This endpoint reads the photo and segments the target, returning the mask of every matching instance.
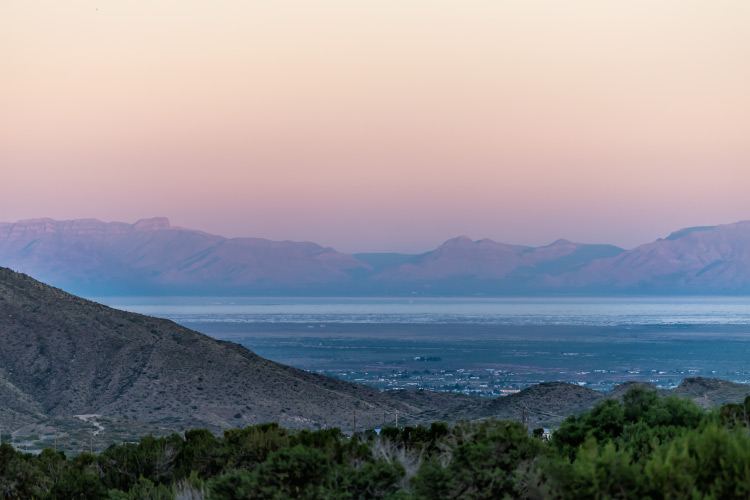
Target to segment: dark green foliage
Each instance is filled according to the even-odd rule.
[[[48,498],[59,500],[95,500],[107,497],[107,490],[102,481],[102,471],[95,456],[87,453],[83,453],[73,459],[62,475],[57,483],[52,486]]]
[[[720,408],[719,418],[724,425],[730,428],[738,426],[750,428],[750,396],[746,396],[744,402],[740,404],[727,404]]]
[[[630,451],[618,451],[615,444],[610,440],[602,446],[592,437],[581,446],[575,460],[562,479],[564,486],[564,497],[571,500],[584,499],[610,498],[637,499],[644,498],[641,492],[642,483],[641,478],[641,466],[633,460]]]
[[[8,499],[29,499],[39,497],[50,485],[50,481],[33,462],[30,456],[18,453],[7,443],[0,446],[0,497]]]
[[[487,499],[502,498],[507,495],[512,498],[520,496],[522,488],[518,471],[529,468],[536,459],[544,455],[546,451],[543,444],[529,436],[524,426],[518,422],[504,421],[487,421],[480,424],[463,424],[454,428],[453,436],[445,442],[453,442],[451,456],[444,459],[426,462],[412,481],[415,493],[419,498],[432,499]]]
[[[660,399],[654,391],[635,386],[624,395],[622,404],[615,400],[607,400],[597,405],[589,412],[579,416],[572,416],[565,420],[553,435],[552,443],[561,455],[574,460],[580,447],[588,438],[593,438],[598,442],[614,441],[618,448],[628,448],[632,453],[634,459],[641,461],[652,451],[653,447],[662,442],[668,441],[680,434],[686,429],[695,429],[706,419],[706,413],[691,401],[672,396]]]
[[[645,470],[650,495],[654,498],[683,498],[742,499],[750,498],[750,438],[744,430],[729,431],[716,423],[711,423],[700,429],[687,432],[657,450],[647,464]]]
[[[431,423],[429,428],[419,425],[415,427],[410,426],[406,426],[400,429],[392,427],[387,427],[381,430],[380,435],[384,438],[407,447],[420,447],[426,454],[431,454],[441,439],[449,435],[451,431],[447,424],[441,422]]]
[[[176,463],[174,471],[175,478],[186,478],[194,471],[198,477],[203,479],[214,476],[220,472],[220,466],[216,463],[215,458],[217,455],[216,449],[220,446],[220,442],[208,429],[198,429],[185,432],[184,442],[181,449],[176,458]]]
[[[174,500],[175,496],[171,489],[162,484],[157,486],[149,480],[142,477],[127,493],[119,490],[110,490],[109,495],[109,500]]]
[[[36,456],[20,453],[7,444],[0,446],[0,499],[172,500],[176,498],[345,500],[500,499],[750,499],[750,397],[740,404],[726,405],[714,413],[707,413],[688,401],[672,397],[658,398],[655,392],[635,387],[621,401],[607,400],[587,413],[567,419],[547,443],[540,428],[531,433],[518,422],[488,420],[483,422],[382,429],[379,437],[368,431],[348,439],[337,429],[291,432],[274,423],[229,430],[220,437],[201,429],[164,437],[145,436],[140,442],[111,447],[98,456],[85,453],[71,459],[49,449]]]
[[[347,445],[336,451],[335,441],[324,441],[326,436],[308,432],[303,439],[315,444],[297,444],[289,448],[284,448],[270,454],[267,459],[251,472],[240,470],[217,478],[210,483],[212,498],[222,500],[252,500],[297,498],[302,499],[348,499],[352,498],[369,499],[387,498],[398,491],[396,483],[403,475],[403,468],[398,464],[390,464],[380,461],[366,462],[364,456],[359,464],[354,457],[368,448],[358,443],[356,439],[349,440]]]
[[[314,499],[324,499],[324,484],[329,477],[330,463],[327,456],[315,448],[298,445],[291,448],[283,449],[273,453],[251,473],[244,470],[218,478],[210,487],[213,497],[220,500],[239,499],[253,500],[297,498]]]
[[[156,484],[170,482],[175,464],[175,458],[183,447],[183,439],[179,436],[175,434],[167,437],[157,438],[149,435],[142,438],[139,444],[126,444],[108,449],[98,458],[103,472],[103,482],[108,489],[119,489],[127,491],[140,479],[144,478]]]
[[[251,469],[255,467],[266,459],[270,453],[284,446],[288,445],[289,431],[281,428],[275,423],[247,427],[242,429],[232,429],[224,432],[223,446],[217,449],[214,456],[215,464],[223,470],[233,470],[238,468]]]

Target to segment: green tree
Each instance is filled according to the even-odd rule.
[[[590,437],[581,447],[568,473],[563,479],[565,486],[565,498],[572,500],[631,499],[637,500],[643,498],[640,479],[641,473],[641,468],[632,458],[631,454],[627,451],[618,451],[613,441],[609,440],[602,444],[598,443],[594,437]]]
[[[218,478],[208,484],[214,500],[279,500],[291,498],[311,500],[324,498],[324,485],[327,480],[331,465],[326,455],[314,448],[298,445],[291,448],[280,449],[270,454],[267,459],[252,472],[241,470]]]
[[[49,495],[49,499],[62,500],[96,500],[106,498],[108,491],[101,479],[103,474],[98,464],[95,456],[88,453],[84,453],[72,459],[64,474],[60,478],[58,482],[51,488]]]
[[[694,498],[735,499],[750,499],[750,437],[742,430],[729,430],[715,423],[710,423],[699,429],[691,430],[663,445],[653,453],[645,468],[645,474],[648,481],[652,498],[661,499]]]
[[[35,459],[32,455],[16,452],[11,445],[6,444],[0,445],[0,497],[7,499],[29,499],[42,497],[51,485],[51,481],[38,467]]]
[[[128,491],[142,476],[154,483],[170,483],[177,458],[184,443],[182,437],[176,434],[165,437],[156,437],[149,435],[142,437],[139,443],[135,444],[130,443],[113,447],[104,451],[99,458],[103,482],[107,488]]]
[[[487,421],[477,424],[463,424],[454,429],[455,445],[446,462],[438,459],[425,462],[411,482],[417,498],[434,499],[493,499],[507,496],[514,498],[521,495],[522,489],[521,477],[519,471],[532,468],[532,463],[547,453],[547,448],[544,444],[528,435],[524,426],[517,422],[505,421]]]
[[[141,477],[137,483],[127,492],[123,492],[119,490],[110,490],[108,498],[111,500],[174,500],[175,496],[170,489],[163,485],[156,485],[148,479]]]

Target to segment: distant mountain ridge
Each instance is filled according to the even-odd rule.
[[[271,293],[294,289],[303,290],[323,285],[333,288],[351,282],[351,274],[370,271],[370,267],[351,256],[308,242],[279,242],[256,238],[227,238],[189,229],[171,226],[166,218],[142,219],[133,224],[115,222],[107,223],[92,219],[65,221],[38,219],[0,225],[0,264],[59,287],[83,295],[138,294],[234,294],[251,293],[255,290]]]
[[[0,224],[0,264],[75,293],[90,296],[123,295],[345,295],[356,296],[379,295],[468,296],[627,294],[750,294],[750,221],[681,229],[662,239],[627,250],[604,244],[583,244],[562,239],[541,247],[504,244],[487,239],[473,240],[466,236],[450,239],[434,250],[417,255],[390,253],[363,253],[351,255],[309,242],[274,241],[258,238],[228,238],[171,225],[166,218],[143,219],[133,224],[85,219],[65,221],[38,219]]]
[[[717,226],[688,228],[674,232],[666,238],[637,247],[613,258],[593,262],[577,272],[567,272],[557,277],[554,285],[564,289],[584,290],[593,292],[615,290],[625,293],[750,294],[750,220]]]

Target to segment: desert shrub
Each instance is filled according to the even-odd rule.
[[[548,449],[544,444],[528,435],[526,428],[518,422],[504,421],[487,421],[477,424],[465,423],[455,427],[451,437],[446,436],[443,441],[450,450],[450,455],[426,461],[412,481],[412,487],[417,498],[432,499],[490,499],[507,497],[514,498],[520,496],[522,488],[520,471],[532,467],[533,463],[548,454]]]
[[[0,445],[0,497],[11,499],[129,499],[174,500],[299,498],[304,499],[378,499],[401,500],[513,498],[562,500],[567,499],[729,499],[750,498],[750,396],[743,403],[727,405],[710,414],[688,401],[673,397],[659,398],[655,392],[636,387],[624,395],[622,402],[607,399],[586,413],[566,419],[548,442],[533,436],[519,422],[488,420],[480,422],[383,429],[379,436],[369,431],[347,438],[340,430],[290,431],[272,423],[225,431],[220,437],[203,428],[165,437],[144,436],[139,442],[112,446],[97,456],[85,453],[71,459],[49,449],[36,456],[22,453],[8,445]]]

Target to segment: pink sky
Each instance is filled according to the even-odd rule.
[[[141,217],[168,216],[174,224],[226,235],[314,241],[345,251],[424,251],[458,234],[540,246],[561,237],[633,247],[685,226],[727,223],[750,217],[750,2],[736,0],[522,1],[485,0],[277,1],[270,2],[174,0],[8,0],[0,3],[0,222],[39,217],[134,221]]]

